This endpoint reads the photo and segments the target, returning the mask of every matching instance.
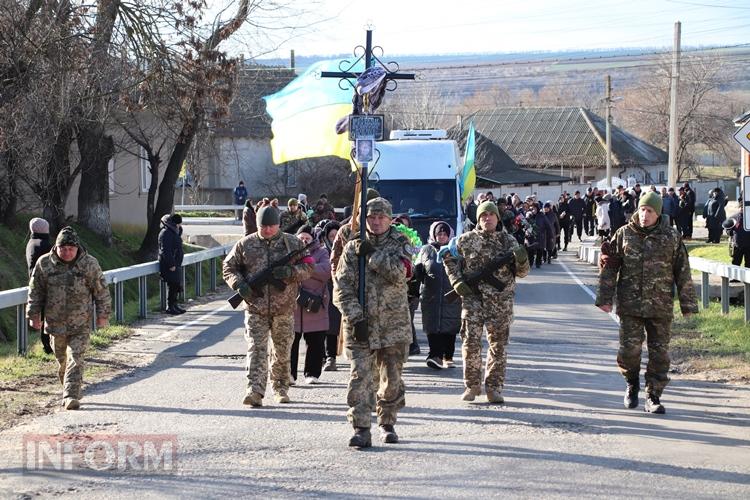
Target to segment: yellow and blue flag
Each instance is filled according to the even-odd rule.
[[[271,142],[273,161],[276,164],[298,159],[326,156],[337,156],[344,159],[350,159],[351,144],[347,133],[336,135],[335,128],[337,121],[352,112],[353,88],[339,88],[339,79],[319,77],[319,71],[339,71],[339,61],[322,61],[312,65],[303,73],[279,91],[263,98],[266,102],[266,109],[272,120],[273,138]],[[361,72],[365,66],[361,62],[359,68],[352,68],[351,72]]]
[[[475,142],[475,128],[474,130],[473,120],[470,124],[468,135],[466,143],[463,168],[460,181],[461,183],[461,198],[462,202],[467,200],[474,190],[476,182],[475,159],[475,151],[476,147]]]

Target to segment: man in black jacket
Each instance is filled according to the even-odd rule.
[[[597,193],[590,187],[587,190],[584,200],[585,209],[583,215],[584,229],[587,235],[594,235],[596,228],[596,224],[595,213],[597,205],[595,199]]]
[[[26,248],[26,259],[29,276],[30,277],[37,261],[41,256],[51,251],[52,247],[49,236],[49,224],[45,219],[36,217],[30,220],[29,227],[31,235]],[[43,345],[44,352],[48,354],[52,354],[53,350],[51,346],[49,334],[42,328],[40,331],[40,338]],[[42,325],[43,323],[43,313],[42,315]]]
[[[181,236],[182,232],[181,224],[183,218],[178,214],[166,214],[161,219],[162,228],[158,236],[159,248],[158,258],[161,278],[167,283],[168,291],[167,302],[168,306],[165,312],[174,315],[181,314],[186,311],[177,305],[178,294],[182,292],[181,268],[184,255]]]
[[[579,241],[582,241],[583,219],[586,208],[585,201],[582,199],[580,191],[575,191],[573,199],[568,203],[568,211],[573,220]]]

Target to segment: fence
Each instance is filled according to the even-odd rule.
[[[148,293],[147,282],[147,277],[159,273],[159,265],[157,261],[106,271],[104,273],[106,281],[114,287],[113,310],[115,322],[120,323],[124,322],[124,282],[133,279],[138,279],[138,318],[145,318],[147,314]],[[216,289],[216,259],[224,257],[231,249],[231,245],[226,245],[184,255],[181,278],[184,290],[186,283],[186,266],[193,265],[195,269],[194,287],[196,296],[201,296],[203,291],[202,274],[203,262],[209,261],[209,287],[212,292]],[[28,299],[28,287],[0,291],[0,310],[12,307],[16,307],[16,333],[18,354],[25,355],[28,348],[28,327],[26,317],[26,306]],[[161,308],[164,309],[166,300],[166,288],[163,282],[159,279]]]
[[[729,280],[736,280],[744,284],[744,317],[746,323],[750,323],[750,268],[732,265],[697,257],[689,257],[691,270],[701,271],[701,302],[704,309],[709,307],[710,297],[710,291],[709,276],[713,275],[721,278],[720,298],[722,314],[728,314],[730,305],[729,290]],[[590,242],[585,242],[579,248],[579,259],[597,265],[602,250]]]

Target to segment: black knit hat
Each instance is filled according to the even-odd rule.
[[[256,216],[256,223],[258,227],[265,226],[280,225],[280,214],[278,208],[269,204],[258,209]]]

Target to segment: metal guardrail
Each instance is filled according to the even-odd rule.
[[[145,318],[147,314],[148,291],[147,284],[147,277],[159,273],[159,267],[158,260],[126,267],[105,271],[104,275],[107,283],[114,286],[113,309],[114,322],[121,324],[124,320],[124,282],[133,279],[138,279],[138,290],[139,318]],[[214,291],[216,287],[216,258],[223,258],[231,249],[233,245],[226,245],[202,251],[185,254],[183,260],[181,281],[184,291],[186,283],[186,268],[189,264],[195,267],[195,278],[194,283],[196,296],[201,296],[203,292],[202,277],[202,262],[209,261],[210,290]],[[18,354],[25,355],[28,348],[28,326],[26,318],[26,305],[28,301],[28,286],[9,290],[0,291],[0,310],[15,307],[16,311],[16,326]],[[161,308],[164,309],[166,304],[166,285],[159,279]]]
[[[177,212],[188,211],[207,212],[231,210],[236,210],[241,212],[244,208],[244,205],[174,205],[174,211]],[[334,208],[334,212],[338,214],[344,214],[344,208]],[[287,210],[287,206],[281,205],[277,208],[282,212]]]
[[[730,280],[736,280],[744,284],[744,318],[746,323],[750,323],[750,268],[733,265],[698,257],[689,257],[691,270],[701,271],[701,302],[704,309],[709,307],[710,298],[709,289],[709,277],[713,275],[721,278],[720,299],[722,314],[728,314],[730,305],[729,292],[729,286]],[[597,265],[602,250],[593,244],[587,242],[580,245],[578,255],[580,260]]]

